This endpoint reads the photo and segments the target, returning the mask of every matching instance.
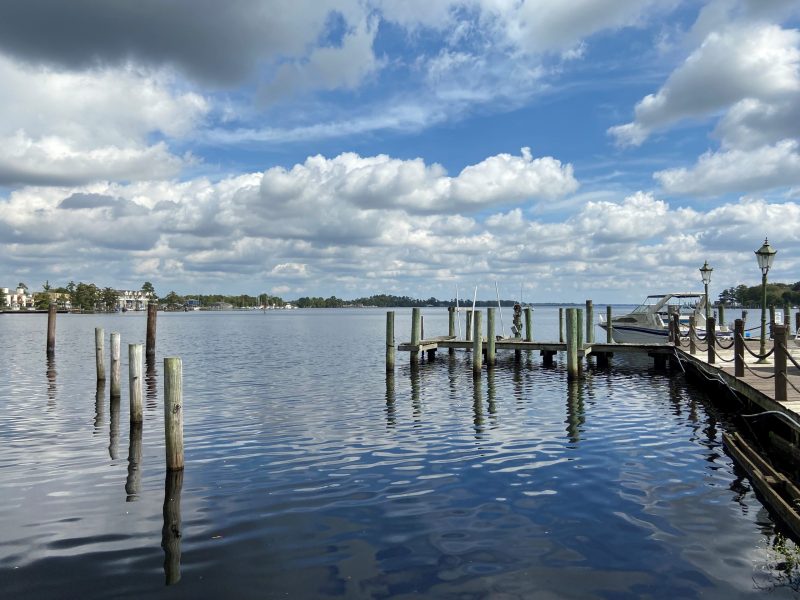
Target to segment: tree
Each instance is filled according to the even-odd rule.
[[[45,292],[35,294],[34,301],[34,306],[37,310],[41,310],[48,309],[51,301],[50,295],[46,292]]]
[[[49,284],[49,280],[46,280],[44,284],[42,285],[43,289],[45,292],[49,292],[51,289],[51,285]]]
[[[184,299],[175,292],[171,290],[164,299],[164,302],[169,306],[179,306],[184,303]]]
[[[25,290],[26,293],[28,289],[28,288],[26,284],[23,282],[19,282],[17,286],[17,288],[21,288]]]
[[[119,297],[119,293],[114,289],[109,287],[105,287],[100,294],[100,301],[103,306],[104,310],[111,312],[115,310],[116,308]]]
[[[98,303],[100,292],[96,285],[80,282],[75,286],[71,297],[71,301],[73,308],[79,308],[83,311],[93,311]]]
[[[153,285],[150,281],[145,281],[141,289],[142,292],[145,293],[148,298],[156,298],[156,293]]]

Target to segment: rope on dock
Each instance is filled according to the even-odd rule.
[[[785,354],[787,359],[792,362],[795,367],[799,369],[800,369],[800,365],[789,352],[788,350],[783,344],[779,344],[779,345]]]
[[[761,379],[771,379],[775,377],[775,373],[774,372],[769,375],[765,376],[759,374],[752,370],[746,362],[744,362],[744,367],[752,374],[757,377]]]
[[[735,357],[731,357],[730,359],[726,359],[721,356],[722,355],[716,354],[715,353],[715,358],[716,358],[723,362],[728,363],[733,362],[735,359]]]
[[[765,359],[772,355],[774,351],[774,347],[763,355],[757,354],[750,350],[745,343],[743,346],[746,351],[752,356],[760,360]],[[742,336],[738,336],[743,340]]]
[[[726,350],[731,349],[734,345],[735,341],[730,341],[732,342],[728,345],[723,345],[717,338],[717,346],[718,346],[722,349]]]

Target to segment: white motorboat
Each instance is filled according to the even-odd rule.
[[[705,336],[706,324],[705,312],[706,300],[704,293],[684,292],[651,295],[641,304],[629,313],[611,318],[612,336],[615,342],[626,343],[667,343],[669,332],[669,315],[676,312],[679,316],[681,335],[688,336],[690,317],[694,314],[696,334],[701,337]],[[729,338],[733,335],[729,327],[717,325],[715,329],[718,338]],[[608,325],[600,314],[600,327],[607,330]]]

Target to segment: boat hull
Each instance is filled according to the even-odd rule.
[[[612,339],[618,343],[661,343],[666,344],[668,341],[668,331],[665,329],[658,330],[635,326],[613,325],[612,330]],[[602,322],[599,326],[605,330],[608,326]]]

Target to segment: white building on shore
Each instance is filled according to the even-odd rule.
[[[27,288],[20,286],[13,290],[13,291],[8,288],[0,288],[0,293],[5,299],[4,309],[8,310],[25,310],[34,308],[34,294],[28,292]]]
[[[140,290],[117,290],[118,295],[117,304],[118,309],[122,311],[141,311],[146,310],[151,298],[147,293]]]

